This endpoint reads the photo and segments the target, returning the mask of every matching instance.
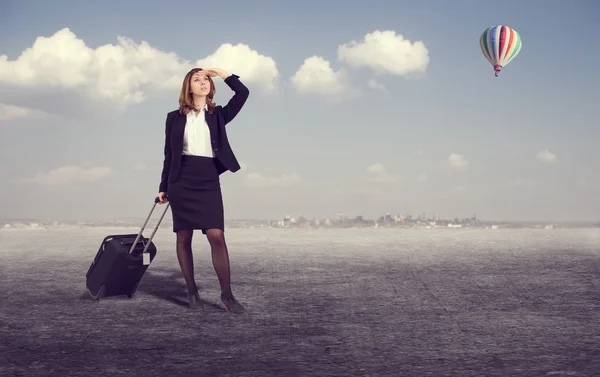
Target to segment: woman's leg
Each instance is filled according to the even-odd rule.
[[[188,294],[193,294],[197,293],[197,287],[194,276],[194,269],[192,249],[192,242],[193,230],[177,230],[176,250],[178,259],[185,282],[187,286]]]
[[[230,273],[230,264],[227,246],[225,241],[224,232],[219,229],[210,229],[206,231],[207,238],[210,243],[213,265],[219,281],[221,289],[221,301],[225,304],[226,310],[236,313],[243,313],[245,309],[234,297],[231,290]]]
[[[227,246],[225,240],[223,231],[219,229],[209,229],[206,233],[211,248],[212,262],[220,284],[222,295],[229,297],[232,296],[230,281],[230,264]]]

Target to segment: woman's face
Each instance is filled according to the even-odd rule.
[[[201,71],[194,73],[191,79],[190,86],[191,92],[196,96],[205,96],[209,94],[211,89],[211,84],[209,78]]]

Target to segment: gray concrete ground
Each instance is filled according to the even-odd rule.
[[[89,229],[73,230],[0,230],[0,376],[174,376],[178,375],[221,376],[600,376],[600,246],[598,230],[337,230],[232,230],[227,232],[231,255],[234,292],[249,311],[237,316],[225,312],[220,303],[218,285],[205,240],[197,233],[194,241],[197,277],[208,308],[199,313],[186,308],[185,288],[174,252],[173,233],[163,228],[155,238],[159,253],[134,298],[120,297],[93,302],[84,291],[85,273],[102,238],[108,233],[130,233],[131,229]]]

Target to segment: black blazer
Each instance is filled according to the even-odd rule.
[[[212,114],[205,112],[205,118],[210,129],[211,141],[218,168],[220,174],[228,170],[234,172],[239,170],[240,166],[228,141],[225,125],[235,118],[245,103],[249,95],[249,89],[239,80],[239,76],[233,74],[223,80],[235,93],[226,106],[216,106]],[[164,159],[159,192],[168,192],[168,184],[178,180],[181,159],[183,151],[183,141],[186,122],[186,115],[180,113],[178,109],[168,113],[166,121],[165,134]]]

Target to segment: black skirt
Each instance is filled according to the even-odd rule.
[[[171,207],[173,222],[173,232],[180,230],[192,230],[201,229],[205,235],[207,229],[217,229],[224,230],[224,216],[223,203],[218,170],[215,159],[208,157],[183,155],[181,160],[180,173],[177,180],[169,184],[168,197]]]

